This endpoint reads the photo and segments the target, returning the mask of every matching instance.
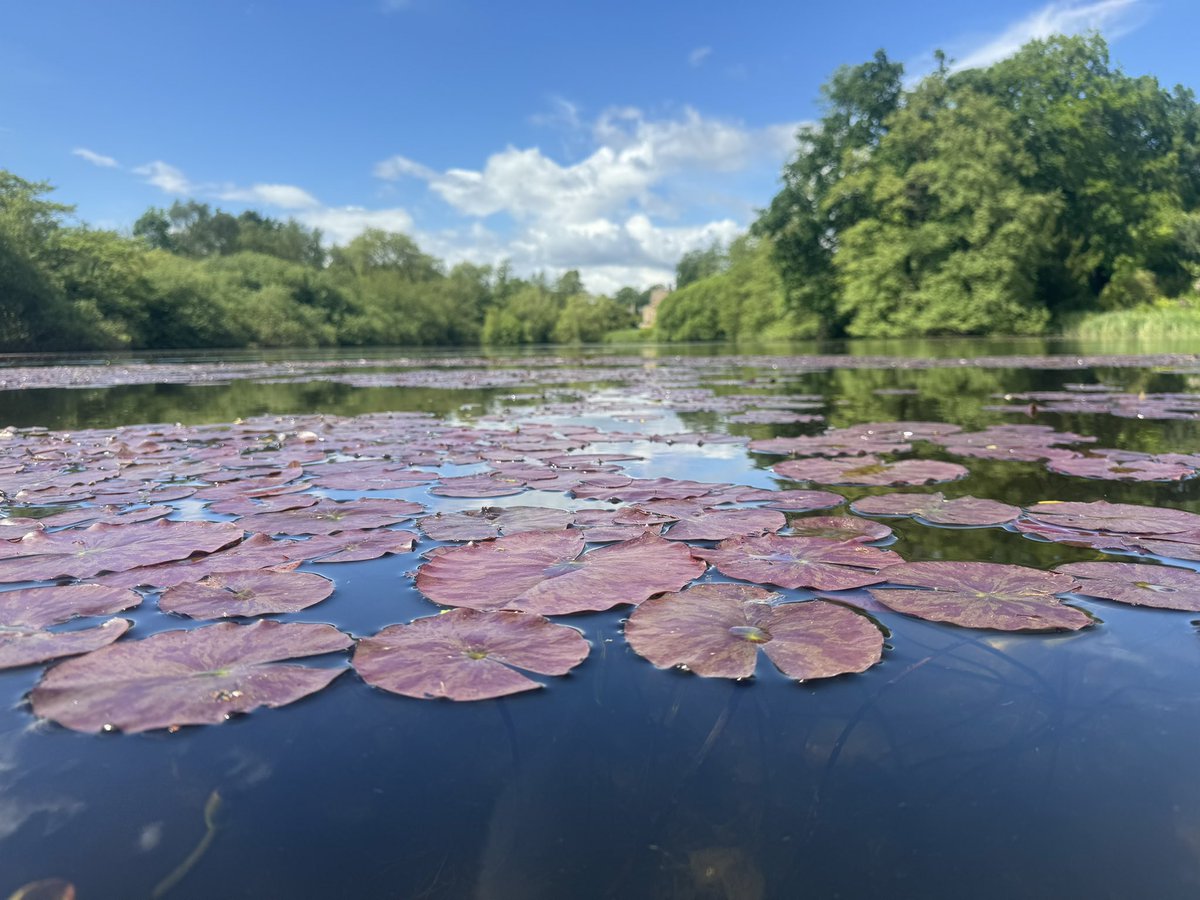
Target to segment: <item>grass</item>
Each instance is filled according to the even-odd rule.
[[[1194,339],[1200,347],[1200,305],[1186,305],[1164,301],[1157,304],[1122,310],[1082,314],[1065,323],[1064,334],[1069,337],[1090,340],[1142,340],[1168,338],[1177,339]]]

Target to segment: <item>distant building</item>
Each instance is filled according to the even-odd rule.
[[[651,291],[649,302],[642,310],[642,318],[639,328],[651,328],[655,325],[658,308],[664,298],[670,294],[670,289],[663,287],[657,287]]]

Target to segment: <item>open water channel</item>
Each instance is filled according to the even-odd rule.
[[[38,716],[28,699],[48,665],[0,670],[0,896],[38,879],[65,878],[82,897],[711,898],[829,897],[1056,898],[1195,897],[1200,891],[1200,613],[1121,604],[1072,590],[1058,599],[1094,618],[1079,631],[1009,632],[927,621],[875,603],[867,592],[777,588],[783,602],[812,602],[817,593],[873,622],[885,637],[881,660],[860,673],[797,682],[760,655],[754,677],[734,680],[657,667],[630,648],[623,631],[633,606],[550,617],[585,637],[589,655],[566,676],[533,676],[544,687],[490,701],[417,700],[369,686],[339,651],[299,663],[347,669],[325,688],[282,708],[260,708],[218,724],[89,733]],[[833,492],[846,500],[835,508],[787,510],[783,535],[802,533],[806,517],[855,514],[849,503],[892,492],[985,498],[1026,510],[1041,501],[1100,501],[1200,513],[1200,409],[1200,357],[1179,346],[1136,358],[1093,346],[945,342],[802,355],[801,348],[641,348],[483,358],[382,351],[356,356],[14,360],[0,374],[4,515],[43,517],[103,505],[104,485],[64,487],[69,469],[128,470],[152,494],[117,502],[113,516],[154,505],[154,489],[226,485],[239,456],[260,480],[294,462],[305,474],[288,482],[334,502],[388,497],[421,504],[421,516],[494,507],[620,510],[647,500],[616,483],[652,479]],[[1168,556],[1118,542],[1048,540],[1022,530],[1027,512],[1003,524],[962,527],[906,516],[863,516],[895,532],[874,544],[912,561],[996,562],[1043,570],[1091,560],[1200,569],[1194,544]],[[429,538],[411,519],[388,527],[416,534],[414,549],[356,562],[304,561],[299,569],[333,579],[330,599],[270,620],[329,624],[356,639],[439,612],[413,581],[430,550],[463,544]],[[874,487],[778,475],[770,469],[792,454],[755,451],[747,444],[863,425],[908,446],[879,454],[880,465],[910,458],[964,465],[968,474],[942,483]],[[424,484],[365,490],[320,488],[320,465],[394,459],[430,477]],[[602,453],[626,456],[585,475],[612,475],[610,494],[582,497],[563,479],[544,489],[528,466],[576,471],[548,457]],[[1040,458],[1024,438],[972,456],[944,438],[1000,425],[1043,426],[1068,438]],[[208,623],[158,609],[161,588],[139,584],[142,605],[114,614],[134,624],[116,645]],[[499,472],[513,492],[483,497],[432,494],[443,478]],[[165,501],[171,519],[241,521],[194,495]],[[1103,476],[1072,474],[1071,460],[1099,458],[1098,447],[1146,455],[1117,460]],[[742,581],[697,561],[696,585]],[[737,504],[726,489],[726,508],[765,508],[762,497]],[[77,619],[51,631],[94,627],[99,619]],[[8,581],[5,590],[71,580]],[[18,496],[26,470],[38,489]],[[482,576],[480,594],[505,589]],[[685,542],[703,553],[713,540]]]

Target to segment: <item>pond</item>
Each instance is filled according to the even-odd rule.
[[[5,497],[0,573],[6,590],[77,582],[135,587],[140,605],[36,628],[74,634],[112,617],[133,623],[110,650],[185,629],[170,663],[212,678],[233,711],[245,693],[282,705],[175,728],[187,704],[162,662],[151,701],[119,693],[93,709],[95,682],[134,676],[75,668],[76,687],[34,689],[79,662],[0,670],[0,896],[41,879],[66,879],[82,898],[359,896],[411,898],[1194,897],[1200,889],[1200,783],[1191,774],[1200,735],[1200,598],[1188,581],[1200,559],[1200,437],[1200,358],[1186,348],[1083,347],[1049,342],[945,342],[823,348],[608,348],[485,356],[409,352],[107,359],[10,359],[0,373],[0,485]],[[262,546],[295,548],[282,601],[312,604],[256,618],[331,626],[349,637],[281,654],[321,683],[284,706],[278,664],[235,686],[223,679],[263,648],[252,638],[223,663],[198,650],[206,606],[169,586],[242,544],[242,530],[266,533]],[[429,637],[403,665],[367,659],[402,640],[365,641],[388,626],[425,619],[449,628],[467,606],[544,610],[555,625],[512,652],[523,670],[559,654],[528,691],[471,701],[514,671],[475,677],[437,669],[446,647]],[[355,507],[383,555],[342,563],[336,554],[374,543],[316,513],[340,501]],[[667,632],[714,658],[737,656],[753,677],[702,677],[707,658],[666,659]],[[702,639],[705,624],[681,606],[706,594],[749,619]],[[417,699],[382,688],[388,669],[417,693],[462,691],[463,701]],[[1122,595],[1112,571],[1071,563],[1142,563]],[[298,572],[330,579],[331,596],[302,599]],[[158,541],[162,521],[228,523]],[[100,535],[113,549],[55,551],[48,543]],[[823,678],[809,651],[840,657],[847,673]],[[829,626],[783,624],[796,609],[834,617]],[[459,659],[495,665],[503,650],[481,645]],[[837,645],[851,630],[876,649]],[[929,498],[995,500],[963,507]],[[822,645],[787,654],[810,634]]]

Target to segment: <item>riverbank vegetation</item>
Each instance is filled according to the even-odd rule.
[[[799,129],[797,150],[783,172],[783,187],[752,226],[748,240],[769,241],[770,253],[756,257],[756,270],[773,268],[782,282],[782,312],[768,324],[791,335],[876,337],[930,334],[1037,334],[1056,329],[1080,313],[1124,310],[1194,295],[1200,262],[1200,113],[1192,90],[1166,90],[1151,76],[1130,76],[1111,63],[1103,38],[1095,35],[1036,41],[988,68],[955,71],[944,57],[935,71],[909,87],[901,66],[879,51],[871,62],[838,70],[824,88],[825,113],[818,123]],[[665,300],[659,318],[662,338],[751,337],[765,324],[758,318],[732,329],[708,308],[736,309],[731,283],[723,282],[727,269],[696,282]]]
[[[991,67],[958,71],[943,57],[935,71],[914,83],[881,51],[865,64],[839,69],[823,88],[824,116],[797,132],[797,149],[783,171],[783,186],[744,235],[731,244],[691,251],[678,260],[675,290],[660,303],[653,332],[634,330],[651,292],[625,287],[612,298],[588,293],[575,270],[558,277],[515,277],[507,266],[449,265],[423,252],[409,236],[370,229],[344,246],[326,246],[319,231],[249,211],[235,215],[193,200],[147,211],[126,234],[75,222],[71,208],[52,199],[50,186],[0,170],[0,351],[85,349],[569,343],[648,334],[659,340],[781,339],[959,334],[1035,334],[1066,329],[1083,336],[1195,326],[1200,258],[1200,107],[1188,88],[1163,89],[1152,76],[1130,76],[1111,63],[1104,40],[1095,35],[1036,41]]]

